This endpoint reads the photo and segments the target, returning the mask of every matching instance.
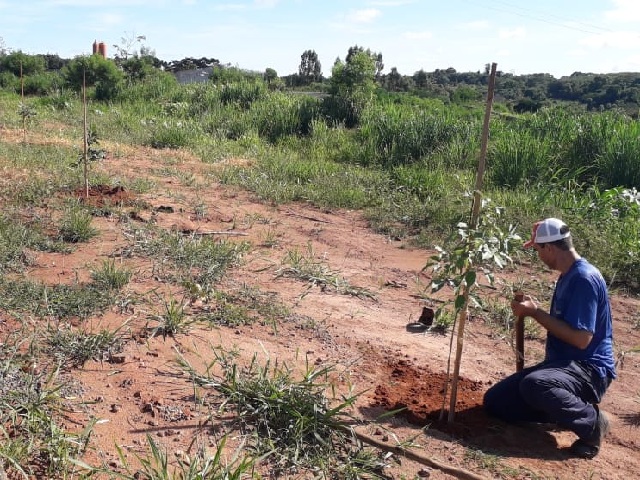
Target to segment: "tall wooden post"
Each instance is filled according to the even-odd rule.
[[[470,228],[473,229],[477,228],[481,203],[481,192],[486,162],[486,156],[488,144],[490,118],[491,114],[495,85],[495,79],[497,64],[492,63],[488,87],[487,101],[482,134],[481,149],[477,173],[473,204],[470,223]],[[465,285],[463,290],[464,302],[459,313],[455,361],[451,387],[450,403],[448,417],[449,424],[454,421],[457,396],[457,388],[464,341],[464,331],[468,314],[468,308],[470,289],[470,285]]]

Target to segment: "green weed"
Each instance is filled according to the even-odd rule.
[[[50,317],[54,319],[62,320],[74,317],[84,319],[107,308],[114,300],[110,292],[106,291],[91,284],[85,285],[70,285],[58,284],[50,286],[27,280],[5,279],[0,282],[0,307],[17,315],[25,314],[40,317]]]
[[[347,413],[357,399],[357,395],[351,393],[344,395],[334,405],[325,394],[331,387],[328,381],[334,367],[307,367],[299,380],[293,379],[293,373],[286,365],[274,364],[267,360],[264,365],[259,365],[255,356],[249,366],[241,368],[226,359],[225,351],[214,350],[215,360],[202,372],[195,370],[183,357],[180,364],[202,388],[216,390],[223,398],[220,408],[231,409],[236,413],[240,430],[251,437],[249,447],[256,455],[264,456],[271,472],[282,475],[302,469],[310,471],[319,470],[330,476],[354,479],[369,475],[376,478],[384,466],[384,461],[372,455],[364,447],[352,444],[348,430],[343,427],[349,418]],[[224,370],[219,376],[213,374],[215,364]]]
[[[115,331],[103,330],[97,333],[92,333],[50,326],[45,334],[45,349],[62,367],[81,367],[89,360],[102,361],[121,351],[123,344],[123,338]]]
[[[70,478],[78,471],[72,460],[83,453],[87,447],[94,422],[90,421],[83,430],[77,433],[68,432],[57,422],[64,409],[64,403],[61,395],[64,385],[57,382],[58,371],[38,373],[18,368],[12,359],[4,361],[0,369],[0,402],[3,407],[0,411],[0,452],[1,462],[10,475],[40,478]]]
[[[283,260],[283,266],[276,271],[276,278],[282,277],[295,278],[309,283],[310,286],[317,286],[324,290],[329,289],[341,294],[365,298],[375,298],[375,294],[367,289],[361,287],[353,286],[345,279],[329,269],[323,262],[316,260],[311,246],[309,243],[306,254],[297,249],[288,251],[286,256]]]
[[[72,206],[64,212],[59,229],[61,239],[66,242],[73,243],[85,242],[98,235],[98,230],[91,225],[93,219],[91,214],[85,209],[78,206]]]
[[[168,301],[163,300],[163,310],[160,314],[151,315],[150,319],[158,325],[149,328],[151,337],[161,335],[165,340],[167,336],[174,337],[179,334],[184,334],[188,333],[192,326],[197,320],[189,316],[185,310],[186,304],[184,301],[179,301],[171,297]]]
[[[110,259],[108,260],[103,260],[99,269],[91,271],[91,277],[96,287],[102,287],[111,290],[119,290],[129,283],[132,273],[130,270],[124,267],[119,268],[114,259]]]

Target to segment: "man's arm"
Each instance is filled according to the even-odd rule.
[[[587,348],[591,341],[593,336],[591,332],[585,330],[575,329],[565,322],[552,316],[538,307],[531,299],[527,299],[521,302],[512,301],[511,306],[513,311],[516,316],[528,316],[534,319],[553,335],[566,343],[583,350]]]

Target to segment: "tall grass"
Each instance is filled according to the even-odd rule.
[[[608,188],[619,186],[640,187],[640,125],[636,122],[620,122],[613,135],[611,135],[601,153],[595,161],[599,180],[603,187]]]
[[[488,179],[493,185],[512,188],[524,186],[537,182],[541,179],[549,177],[557,165],[557,153],[554,148],[554,144],[547,138],[538,139],[535,133],[515,128],[504,129],[500,136],[492,143],[487,159],[488,169]]]
[[[309,96],[291,96],[278,92],[274,92],[253,103],[250,114],[260,136],[273,143],[288,136],[306,135],[311,132],[311,122],[317,117],[319,108],[319,100]]]
[[[454,141],[460,129],[461,122],[458,118],[448,115],[444,112],[427,112],[417,109],[411,109],[391,104],[367,109],[362,117],[359,137],[363,147],[363,153],[369,161],[387,166],[409,164],[419,160],[445,147]]]
[[[465,216],[459,201],[469,192],[478,158],[481,108],[446,107],[438,101],[402,97],[383,98],[362,112],[358,128],[347,128],[326,114],[332,110],[322,104],[330,99],[270,92],[263,80],[243,77],[194,85],[178,85],[171,76],[156,75],[130,87],[110,104],[92,103],[96,128],[106,140],[168,148],[186,148],[209,164],[234,159],[231,166],[218,170],[222,182],[234,183],[255,191],[259,197],[275,203],[305,201],[328,207],[363,208],[377,230],[396,236],[414,236],[426,245],[437,242],[432,236],[449,228],[445,224]],[[533,114],[515,115],[502,111],[492,119],[487,164],[486,193],[519,213],[509,219],[528,225],[529,220],[548,214],[570,218],[581,213],[591,188],[637,187],[640,182],[640,126],[620,113],[576,113],[560,108],[548,108]],[[78,173],[66,165],[78,155],[72,148],[30,144],[20,147],[14,143],[0,143],[0,161],[15,167],[39,170],[40,174],[4,184],[6,196],[23,204],[36,204],[66,185],[78,183]],[[32,129],[43,129],[39,122],[50,115],[63,124],[71,125],[64,135],[81,136],[74,118],[79,102],[58,110],[45,102],[36,104],[39,113]],[[0,118],[5,125],[19,129],[18,96],[5,94],[0,99]],[[632,231],[637,219],[625,218],[625,227],[610,234]],[[627,261],[632,265],[631,255],[620,259],[616,269],[622,272]],[[593,219],[577,218],[587,226]],[[638,251],[633,242],[629,251]]]

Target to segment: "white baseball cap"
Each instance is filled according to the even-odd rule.
[[[537,222],[533,225],[532,232],[532,236],[530,240],[524,243],[524,248],[531,248],[535,243],[539,244],[552,242],[566,238],[570,236],[570,232],[568,227],[562,220],[555,218],[547,218],[547,219]]]

